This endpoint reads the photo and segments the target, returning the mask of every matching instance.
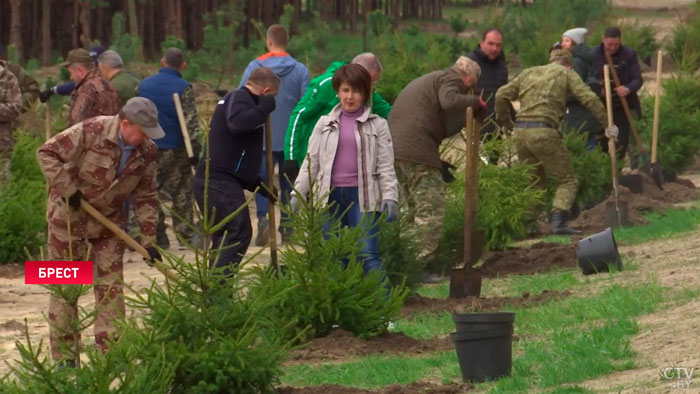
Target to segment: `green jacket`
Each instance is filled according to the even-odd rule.
[[[509,107],[510,101],[520,100],[520,109],[517,114],[517,121],[537,121],[550,123],[557,130],[565,112],[566,100],[568,93],[573,94],[583,106],[589,110],[601,124],[607,125],[607,116],[606,111],[597,95],[584,83],[576,72],[555,62],[547,65],[532,67],[525,70],[514,79],[497,91],[495,111],[497,122],[508,129],[515,128],[510,117]]]
[[[131,98],[135,97],[137,93],[137,89],[139,84],[139,80],[128,72],[124,70],[121,70],[113,76],[109,81],[116,90],[118,94],[120,102],[120,108]]]
[[[285,137],[284,152],[285,160],[296,160],[300,167],[306,155],[309,139],[317,122],[321,116],[326,115],[340,102],[332,86],[332,78],[336,70],[347,63],[338,61],[332,63],[324,73],[311,80],[304,95],[295,107],[291,113]],[[372,112],[387,120],[391,108],[390,104],[374,91],[372,98]]]

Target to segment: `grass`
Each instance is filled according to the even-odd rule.
[[[697,295],[698,291],[680,291],[662,298],[662,288],[653,281],[647,284],[626,287],[613,285],[593,297],[564,299],[533,307],[510,308],[516,313],[514,352],[515,357],[511,376],[495,382],[484,383],[479,387],[495,393],[526,392],[534,388],[545,389],[554,388],[556,393],[587,393],[585,388],[562,386],[633,367],[635,354],[629,347],[630,337],[639,331],[635,317],[655,311],[666,298],[681,302]],[[286,384],[297,386],[336,384],[368,389],[381,387],[394,383],[404,384],[426,379],[439,380],[445,383],[460,381],[460,376],[454,352],[439,352],[428,356],[370,356],[339,364],[298,365],[286,368],[282,381]],[[449,311],[441,314],[419,314],[410,319],[396,321],[397,329],[407,335],[420,339],[439,337],[455,330]],[[565,274],[561,272],[551,276]]]
[[[287,369],[282,379],[283,384],[303,387],[330,384],[335,384],[367,389],[379,388],[393,384],[407,384],[424,379],[439,380],[445,383],[457,380],[461,376],[455,352],[449,351],[435,353],[427,357],[381,356],[368,356],[354,361],[338,364],[298,365]]]
[[[620,243],[628,245],[632,245],[642,243],[651,240],[662,239],[666,239],[678,234],[695,230],[700,223],[700,207],[697,205],[686,209],[674,208],[670,208],[662,212],[650,213],[644,216],[650,223],[643,225],[619,228],[614,231],[616,240]]]

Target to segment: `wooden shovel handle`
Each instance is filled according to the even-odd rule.
[[[651,158],[651,163],[656,163],[657,159],[658,130],[659,124],[660,97],[661,87],[661,76],[663,56],[663,53],[660,49],[657,54],[656,83],[655,100],[654,104],[653,123],[652,135]]]
[[[610,79],[610,68],[608,65],[604,65],[604,73],[605,93],[606,103],[608,118],[608,125],[609,127],[613,125],[612,108],[612,99]],[[609,145],[609,153],[611,161],[612,174],[613,184],[614,189],[617,191],[618,183],[617,171],[616,156],[616,145],[614,139],[610,138],[608,143]]]
[[[272,267],[276,270],[278,268],[277,249],[276,239],[277,237],[276,216],[275,207],[275,200],[272,196],[268,196],[269,233],[269,239],[271,263]],[[268,192],[274,191],[274,167],[272,153],[272,141],[270,120],[270,116],[268,115],[265,122],[265,136],[267,183]]]
[[[136,241],[117,225],[102,214],[84,199],[81,199],[81,208],[103,225],[106,227],[129,246],[148,260],[150,260],[150,256],[145,248]],[[178,277],[163,263],[159,261],[155,261],[151,264],[167,277],[174,281],[178,281]]]

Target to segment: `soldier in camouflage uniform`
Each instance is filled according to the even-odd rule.
[[[573,94],[580,103],[593,114],[601,124],[607,124],[607,115],[604,107],[598,98],[571,67],[572,57],[568,51],[556,49],[550,53],[550,64],[526,69],[517,77],[497,91],[495,112],[497,121],[508,130],[513,130],[513,136],[518,156],[523,162],[535,164],[541,185],[545,185],[545,174],[553,178],[558,184],[554,198],[551,222],[551,233],[576,235],[582,233],[567,226],[567,214],[574,202],[578,184],[570,156],[567,151],[558,129],[565,111],[567,94]],[[514,126],[509,113],[510,101],[520,100],[520,109]],[[617,128],[613,126],[605,129],[605,134],[611,138],[616,137]]]
[[[18,81],[14,74],[7,69],[7,63],[0,59],[0,187],[4,187],[10,181],[10,166],[14,143],[13,130],[21,110],[21,92]]]
[[[72,94],[72,101],[68,117],[68,125],[71,126],[77,123],[95,116],[106,115],[116,115],[119,110],[119,97],[116,91],[112,85],[99,75],[93,59],[85,49],[79,48],[69,52],[66,62],[60,65],[67,66],[70,74],[70,79],[76,83],[76,88]]]
[[[159,110],[159,122],[166,134],[164,138],[156,142],[159,150],[158,167],[158,189],[161,196],[166,192],[172,200],[172,209],[177,215],[172,215],[174,230],[185,238],[189,238],[195,244],[199,244],[196,240],[197,235],[186,225],[193,222],[193,203],[192,186],[193,176],[191,166],[196,166],[201,149],[198,138],[199,128],[195,97],[193,87],[183,78],[181,73],[187,66],[182,52],[176,48],[170,48],[165,52],[161,61],[162,67],[157,74],[144,79],[138,86],[138,95],[151,99]],[[174,92],[180,95],[182,107],[194,154],[193,158],[189,160],[184,144],[184,139],[173,100]],[[160,247],[169,248],[169,242],[165,230],[165,213],[161,207],[159,214],[156,241]],[[182,221],[177,216],[182,217]]]
[[[465,110],[469,105],[477,109],[485,108],[486,104],[477,96],[473,94],[473,85],[480,75],[479,64],[462,55],[453,67],[427,74],[412,81],[399,94],[393,106],[388,119],[395,152],[395,165],[402,203],[401,212],[416,224],[407,228],[413,238],[421,241],[422,248],[418,255],[421,259],[431,255],[438,247],[444,213],[444,203],[445,185],[439,153],[439,147],[442,141],[458,133],[465,125]]]
[[[40,167],[50,187],[47,211],[49,252],[52,260],[92,260],[96,268],[94,291],[96,302],[95,342],[102,351],[106,351],[108,339],[116,334],[113,321],[124,316],[125,310],[123,296],[123,255],[126,244],[80,208],[80,200],[84,199],[117,225],[123,228],[127,219],[125,200],[130,199],[136,212],[141,232],[147,236],[142,238],[152,260],[161,260],[157,250],[151,246],[150,240],[155,234],[157,215],[157,198],[156,185],[157,147],[152,140],[165,135],[157,123],[157,111],[152,102],[143,98],[132,98],[117,115],[94,117],[73,126],[50,139],[39,148],[37,156]],[[54,359],[74,363],[76,356],[70,327],[77,315],[77,308],[67,304],[64,299],[51,296],[49,307],[50,337],[51,352]],[[84,256],[89,246],[93,255]]]
[[[17,78],[22,95],[21,100],[21,112],[24,113],[31,107],[38,97],[40,90],[37,81],[28,74],[25,71],[20,65],[7,62],[6,67]],[[6,55],[4,51],[4,47],[0,43],[0,60],[4,60],[7,61]]]

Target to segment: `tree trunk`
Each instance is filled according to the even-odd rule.
[[[51,0],[42,0],[42,64],[45,66],[49,66],[51,62]]]
[[[144,36],[146,40],[147,44],[148,53],[151,58],[155,55],[155,37],[154,14],[154,8],[153,1],[149,0],[146,5],[146,16],[144,24]]]
[[[23,59],[23,54],[22,39],[21,35],[22,31],[21,26],[21,0],[10,0],[11,12],[10,28],[10,32],[9,43],[15,47],[17,55],[17,59]]]
[[[175,0],[162,0],[164,11],[164,26],[165,36],[178,36],[177,31],[177,13],[175,8],[177,1]]]
[[[137,15],[136,8],[135,0],[127,0],[128,4],[129,33],[133,36],[139,36],[138,31]]]
[[[78,3],[80,8],[79,15],[79,22],[81,27],[80,42],[83,48],[89,48],[91,40],[90,21],[90,1],[82,1]]]

